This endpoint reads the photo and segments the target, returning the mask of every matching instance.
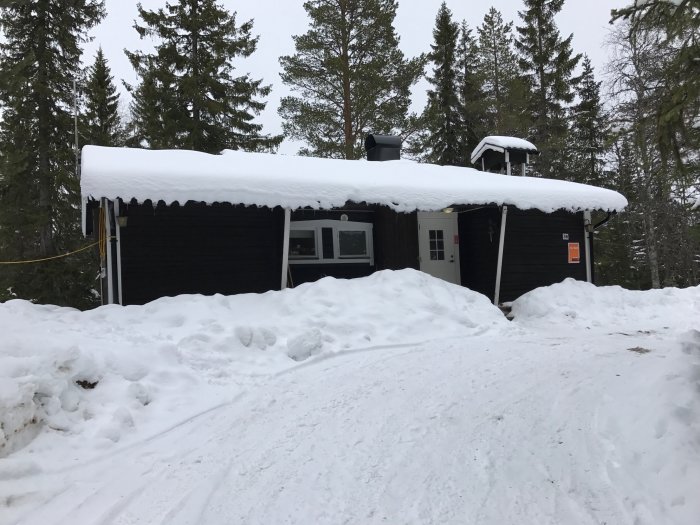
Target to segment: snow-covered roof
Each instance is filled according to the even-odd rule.
[[[517,150],[535,154],[539,153],[536,146],[527,140],[515,137],[503,136],[487,136],[481,141],[473,151],[471,155],[471,160],[472,164],[476,163],[486,150],[492,150],[500,152],[507,150]]]
[[[274,207],[328,209],[343,206],[349,201],[385,205],[399,212],[440,210],[453,205],[488,204],[510,204],[522,209],[534,208],[547,212],[559,209],[576,210],[589,209],[620,210],[627,205],[626,199],[615,191],[563,181],[539,178],[508,176],[482,172],[469,168],[428,165],[405,160],[381,162],[355,161],[232,151],[217,155],[181,150],[151,150],[87,146],[83,148],[81,186],[83,198],[136,199],[139,203],[146,200],[184,203],[190,200],[209,203],[217,202]]]

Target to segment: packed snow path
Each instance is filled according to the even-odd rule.
[[[18,517],[16,523],[173,524],[364,523],[469,524],[576,524],[691,523],[699,508],[687,480],[675,477],[692,466],[673,464],[678,442],[661,438],[677,429],[673,412],[655,421],[636,421],[646,413],[656,417],[655,406],[671,402],[659,396],[667,382],[679,382],[690,388],[687,378],[667,376],[668,347],[676,345],[665,333],[603,334],[574,338],[568,332],[544,334],[515,328],[516,334],[437,340],[422,344],[355,351],[309,362],[265,380],[239,396],[167,430],[95,460],[12,481],[16,499],[33,509]],[[657,441],[659,454],[648,458],[641,452]],[[651,351],[646,354],[627,350],[642,345]],[[656,464],[666,454],[667,463]]]
[[[697,525],[700,510],[700,287],[632,292],[616,287],[599,288],[571,280],[526,294],[514,303],[512,324],[484,296],[410,269],[347,281],[327,279],[290,290],[256,295],[164,298],[144,306],[105,307],[86,312],[14,301],[0,304],[0,525],[235,524],[520,524]]]

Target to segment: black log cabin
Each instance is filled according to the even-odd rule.
[[[530,290],[569,278],[593,282],[593,228],[590,211],[598,209],[611,214],[625,206],[625,198],[612,191],[564,182],[478,172],[468,168],[450,168],[449,176],[433,196],[430,183],[415,184],[416,177],[435,177],[441,168],[399,160],[400,142],[393,137],[369,136],[366,142],[369,160],[384,160],[387,184],[376,186],[384,175],[365,177],[355,185],[346,174],[348,164],[359,173],[375,168],[375,162],[325,160],[311,186],[302,176],[316,169],[319,159],[288,157],[289,173],[282,176],[285,191],[267,192],[275,183],[264,174],[239,181],[237,175],[250,166],[272,162],[285,167],[283,156],[235,152],[238,162],[221,178],[221,190],[199,191],[197,171],[207,172],[206,159],[220,157],[186,151],[197,156],[197,163],[174,163],[171,171],[189,184],[171,186],[163,159],[176,152],[90,147],[84,148],[82,182],[85,233],[101,240],[102,303],[142,304],[164,296],[184,294],[217,294],[260,293],[298,285],[324,277],[351,278],[366,276],[378,270],[414,268],[487,295],[496,304],[511,301]],[[511,161],[524,165],[538,151],[502,141],[490,145],[485,138],[471,162],[509,173]],[[330,188],[332,202],[324,203],[323,175],[349,183],[346,189]],[[478,182],[471,191],[470,181],[451,184],[455,174]],[[541,187],[541,198],[537,189],[522,197],[529,184]],[[321,197],[309,195],[309,188],[317,188]],[[402,180],[401,171],[416,172]],[[203,186],[213,182],[202,176]],[[161,168],[156,174],[149,162]],[[335,165],[342,173],[334,176]]]

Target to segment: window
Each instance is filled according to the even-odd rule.
[[[372,235],[373,225],[369,223],[334,220],[311,220],[307,221],[293,221],[290,225],[289,258],[291,264],[328,264],[345,263],[374,264],[373,255],[373,239]]]
[[[430,260],[445,260],[444,232],[443,230],[429,230],[429,242]]]
[[[316,232],[312,229],[307,230],[290,230],[289,251],[290,258],[317,258],[316,239]]]
[[[342,258],[367,257],[367,246],[366,231],[357,231],[347,230],[347,231],[338,231],[339,247],[339,256]]]

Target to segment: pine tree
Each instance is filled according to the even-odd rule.
[[[483,84],[484,128],[489,135],[527,136],[529,132],[528,126],[529,120],[526,110],[526,97],[529,90],[527,84],[520,76],[518,59],[513,49],[512,22],[505,23],[501,13],[492,7],[484,17],[482,24],[478,29],[478,63],[479,74]]]
[[[112,75],[101,47],[100,47],[95,57],[95,61],[88,71],[88,77],[85,89],[85,109],[81,119],[81,139],[83,143],[102,146],[117,146],[123,143],[123,132],[119,115],[119,94],[114,84]]]
[[[0,129],[0,252],[4,260],[23,260],[49,257],[75,249],[83,240],[80,234],[80,201],[73,140],[73,82],[80,74],[80,45],[87,40],[86,32],[104,16],[103,0],[28,0],[23,2],[0,0],[0,24],[4,38],[0,43],[0,101],[2,110]],[[91,271],[85,257],[76,256],[40,263],[1,267],[0,288],[4,294],[11,287],[12,295],[45,303],[84,306],[90,303]]]
[[[567,109],[574,99],[573,88],[579,80],[572,74],[582,56],[578,54],[574,55],[571,46],[573,35],[563,40],[554,20],[554,16],[561,10],[564,0],[524,0],[526,10],[518,13],[524,25],[516,27],[519,37],[515,42],[520,55],[519,64],[522,72],[529,84],[531,91],[528,104],[533,123],[530,137],[541,151],[541,155],[537,162],[536,170],[545,177],[561,178],[565,173],[568,129],[567,122]]]
[[[607,116],[604,110],[600,94],[600,83],[595,80],[594,71],[589,58],[585,56],[583,62],[581,80],[577,88],[578,103],[573,107],[572,115],[571,146],[572,151],[570,168],[567,172],[571,180],[596,185],[604,184],[603,177],[607,144],[609,137],[609,126]]]
[[[283,139],[279,136],[262,135],[262,125],[254,122],[254,118],[265,108],[266,103],[257,98],[269,96],[270,86],[262,85],[262,80],[251,79],[249,75],[234,76],[233,62],[238,58],[250,56],[256,49],[258,38],[251,35],[254,22],[248,21],[237,27],[235,17],[214,0],[180,0],[155,11],[149,11],[139,5],[138,10],[144,25],[135,24],[135,28],[141,37],[154,37],[160,40],[153,54],[138,52],[127,52],[127,56],[141,78],[141,85],[132,89],[134,99],[133,114],[137,140],[142,139],[151,147],[168,147],[218,153],[225,149],[266,150],[275,149]]]
[[[311,27],[305,34],[294,37],[296,54],[280,57],[282,80],[299,95],[282,98],[279,114],[285,121],[283,125],[286,135],[307,143],[300,153],[318,156],[353,159],[363,156],[362,142],[367,133],[399,133],[404,128],[410,102],[410,88],[422,74],[424,57],[406,60],[398,45],[399,39],[393,26],[397,5],[396,0],[309,0],[303,4],[311,21]]]
[[[444,165],[461,165],[463,161],[459,135],[462,131],[462,126],[458,95],[457,46],[459,34],[459,25],[452,20],[452,13],[443,2],[438,12],[433,33],[434,41],[427,59],[433,64],[433,75],[427,78],[432,87],[428,92],[428,101],[423,116],[425,131],[423,146],[423,159],[428,162]]]

